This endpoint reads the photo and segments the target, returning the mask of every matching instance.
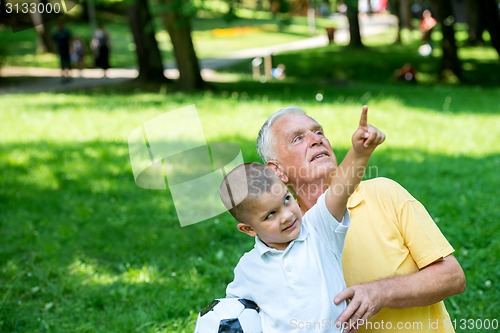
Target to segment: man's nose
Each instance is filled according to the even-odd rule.
[[[309,146],[313,147],[314,146],[321,144],[322,144],[322,139],[324,138],[320,135],[314,132],[309,132],[308,137]]]

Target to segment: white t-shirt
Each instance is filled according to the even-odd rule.
[[[257,237],[254,248],[243,255],[234,271],[235,278],[226,288],[227,297],[236,297],[249,299],[260,305],[263,333],[276,332],[308,331],[321,332],[342,332],[335,327],[335,321],[345,307],[345,303],[336,306],[332,300],[345,286],[341,263],[341,255],[345,237],[350,221],[349,214],[347,210],[340,224],[327,209],[325,202],[325,194],[323,194],[312,208],[303,217],[300,235],[283,251],[270,248]]]

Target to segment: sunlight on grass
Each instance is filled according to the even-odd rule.
[[[478,48],[476,47],[463,47],[458,50],[458,52],[459,58],[464,59],[473,59],[477,61],[490,61],[496,57],[498,57],[498,55],[493,47]]]
[[[184,105],[163,102],[161,96],[147,94],[111,101],[106,98],[91,98],[80,95],[40,95],[26,100],[15,96],[7,97],[6,101],[11,109],[3,114],[3,122],[11,127],[4,134],[3,141],[34,141],[38,140],[81,141],[104,139],[124,140],[132,130],[150,117],[173,110]],[[423,148],[431,152],[453,155],[464,154],[479,156],[496,152],[496,147],[495,124],[491,120],[491,116],[478,114],[473,110],[465,110],[458,115],[451,112],[457,107],[463,107],[464,96],[454,94],[444,95],[441,101],[434,99],[435,105],[440,108],[440,112],[430,112],[426,109],[408,107],[402,100],[383,96],[378,97],[368,91],[364,97],[370,108],[370,119],[385,131],[392,147],[405,148]],[[250,101],[243,92],[236,94],[228,90],[225,104],[221,106],[217,97],[208,95],[196,103],[208,141],[221,137],[234,135],[234,128],[246,128],[244,132],[239,132],[240,137],[252,140],[257,132],[263,119],[271,112],[285,106],[283,103],[265,102],[266,94]],[[334,134],[334,138],[341,147],[349,145],[350,132],[358,120],[359,101],[349,99],[339,94],[331,95],[325,91],[323,103],[318,103],[312,95],[309,101],[305,100],[298,103],[312,115],[321,120],[327,131]],[[142,111],[130,113],[133,108]],[[432,136],[426,135],[431,130]],[[20,138],[18,133],[25,133]],[[228,113],[233,115],[227,118]]]
[[[156,268],[146,265],[139,268],[130,267],[130,265],[126,265],[127,271],[120,274],[112,274],[99,267],[96,263],[86,261],[76,260],[68,268],[69,273],[81,279],[82,283],[87,284],[109,285],[114,283],[121,282],[134,285],[135,284],[161,283],[166,281],[165,277],[159,274]],[[175,278],[175,272],[170,275]]]
[[[220,29],[216,30],[201,32],[194,32],[193,39],[197,53],[200,58],[211,57],[222,57],[236,51],[247,49],[284,44],[300,40],[307,37],[301,34],[299,29],[291,28],[285,34],[277,31],[275,27],[265,27],[244,30],[242,27],[234,32],[224,31]]]
[[[70,274],[74,275],[80,278],[84,284],[96,284],[105,285],[114,283],[119,281],[119,277],[112,275],[108,273],[102,273],[98,272],[97,265],[93,263],[78,261],[74,261],[70,266],[68,270]]]
[[[189,93],[175,92],[168,86],[158,87],[139,84],[103,87],[78,92],[2,95],[0,154],[0,200],[6,208],[0,210],[0,294],[0,332],[193,332],[198,311],[216,297],[222,297],[240,256],[254,246],[253,239],[236,231],[234,219],[227,213],[181,229],[170,191],[155,191],[139,188],[134,182],[127,143],[129,134],[143,123],[167,112],[192,104],[196,106],[207,142],[234,142],[240,146],[245,161],[259,161],[255,147],[257,133],[264,120],[273,112],[288,105],[298,105],[322,123],[340,162],[351,145],[351,135],[358,125],[362,104],[369,105],[369,121],[387,134],[387,140],[371,157],[368,177],[383,176],[398,181],[423,203],[456,250],[455,254],[466,273],[468,284],[466,293],[444,300],[452,318],[493,318],[499,306],[497,265],[500,252],[496,242],[500,229],[500,212],[495,195],[498,191],[500,158],[498,127],[500,120],[497,56],[492,48],[460,48],[465,71],[472,83],[455,86],[437,84],[434,75],[440,59],[419,57],[416,53],[420,35],[408,36],[407,45],[383,45],[393,39],[390,33],[367,40],[368,47],[361,51],[333,44],[323,48],[273,55],[273,62],[287,64],[287,79],[261,83],[252,79],[248,60],[223,72],[230,82],[211,82],[211,91]],[[245,18],[226,27],[253,27],[224,31],[218,36],[213,36],[214,22],[199,20],[196,35],[204,39],[203,52],[226,52],[235,48],[272,43],[308,36],[306,19],[297,20],[280,38],[276,23],[264,17],[265,27],[257,30]],[[418,67],[419,83],[394,82],[393,71],[409,60]],[[126,64],[130,40],[124,37],[116,53]],[[162,48],[170,48],[167,34],[159,32]],[[198,210],[203,200],[193,196],[188,203]],[[129,32],[112,27],[118,40]],[[242,33],[244,44],[235,36],[224,33]]]
[[[466,295],[455,296],[448,308],[455,319],[469,303],[484,304],[473,312],[473,316],[489,316],[494,310],[485,296],[492,289],[485,284],[485,276],[493,286],[496,281],[490,270],[497,257],[490,248],[499,224],[486,222],[498,218],[498,209],[487,193],[494,193],[500,153],[496,131],[499,119],[497,89],[450,87],[415,87],[370,84],[335,87],[249,83],[221,84],[211,92],[188,94],[181,93],[121,92],[20,95],[3,96],[3,102],[10,107],[0,114],[3,129],[0,153],[4,175],[1,181],[0,198],[7,200],[8,210],[2,211],[2,256],[8,259],[2,270],[3,313],[6,331],[34,331],[39,324],[51,331],[124,332],[131,327],[142,332],[192,332],[198,312],[214,298],[222,296],[239,256],[253,246],[253,239],[237,232],[228,214],[181,229],[169,192],[143,190],[134,184],[126,141],[132,129],[163,113],[195,103],[207,141],[236,142],[241,148],[245,161],[259,161],[254,147],[256,134],[265,118],[274,111],[290,104],[300,105],[323,125],[340,160],[350,146],[350,137],[358,123],[362,104],[369,104],[369,121],[387,133],[387,142],[373,155],[369,177],[384,176],[400,181],[426,205],[457,251],[457,256],[465,269],[470,286]],[[33,314],[38,312],[41,324],[20,322]]]

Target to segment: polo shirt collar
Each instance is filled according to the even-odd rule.
[[[301,226],[301,231],[298,237],[289,244],[287,248],[283,251],[268,247],[264,242],[263,243],[257,235],[255,238],[255,247],[260,255],[261,257],[268,253],[284,253],[288,251],[295,242],[303,242],[308,237],[309,233],[306,227],[303,223]]]
[[[359,205],[363,200],[363,198],[361,194],[360,194],[357,189],[349,198],[347,204],[347,208],[350,209],[355,207]]]

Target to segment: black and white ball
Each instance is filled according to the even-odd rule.
[[[195,333],[262,333],[259,311],[260,310],[257,304],[250,300],[238,298],[219,298],[214,301],[199,313],[195,329]]]

